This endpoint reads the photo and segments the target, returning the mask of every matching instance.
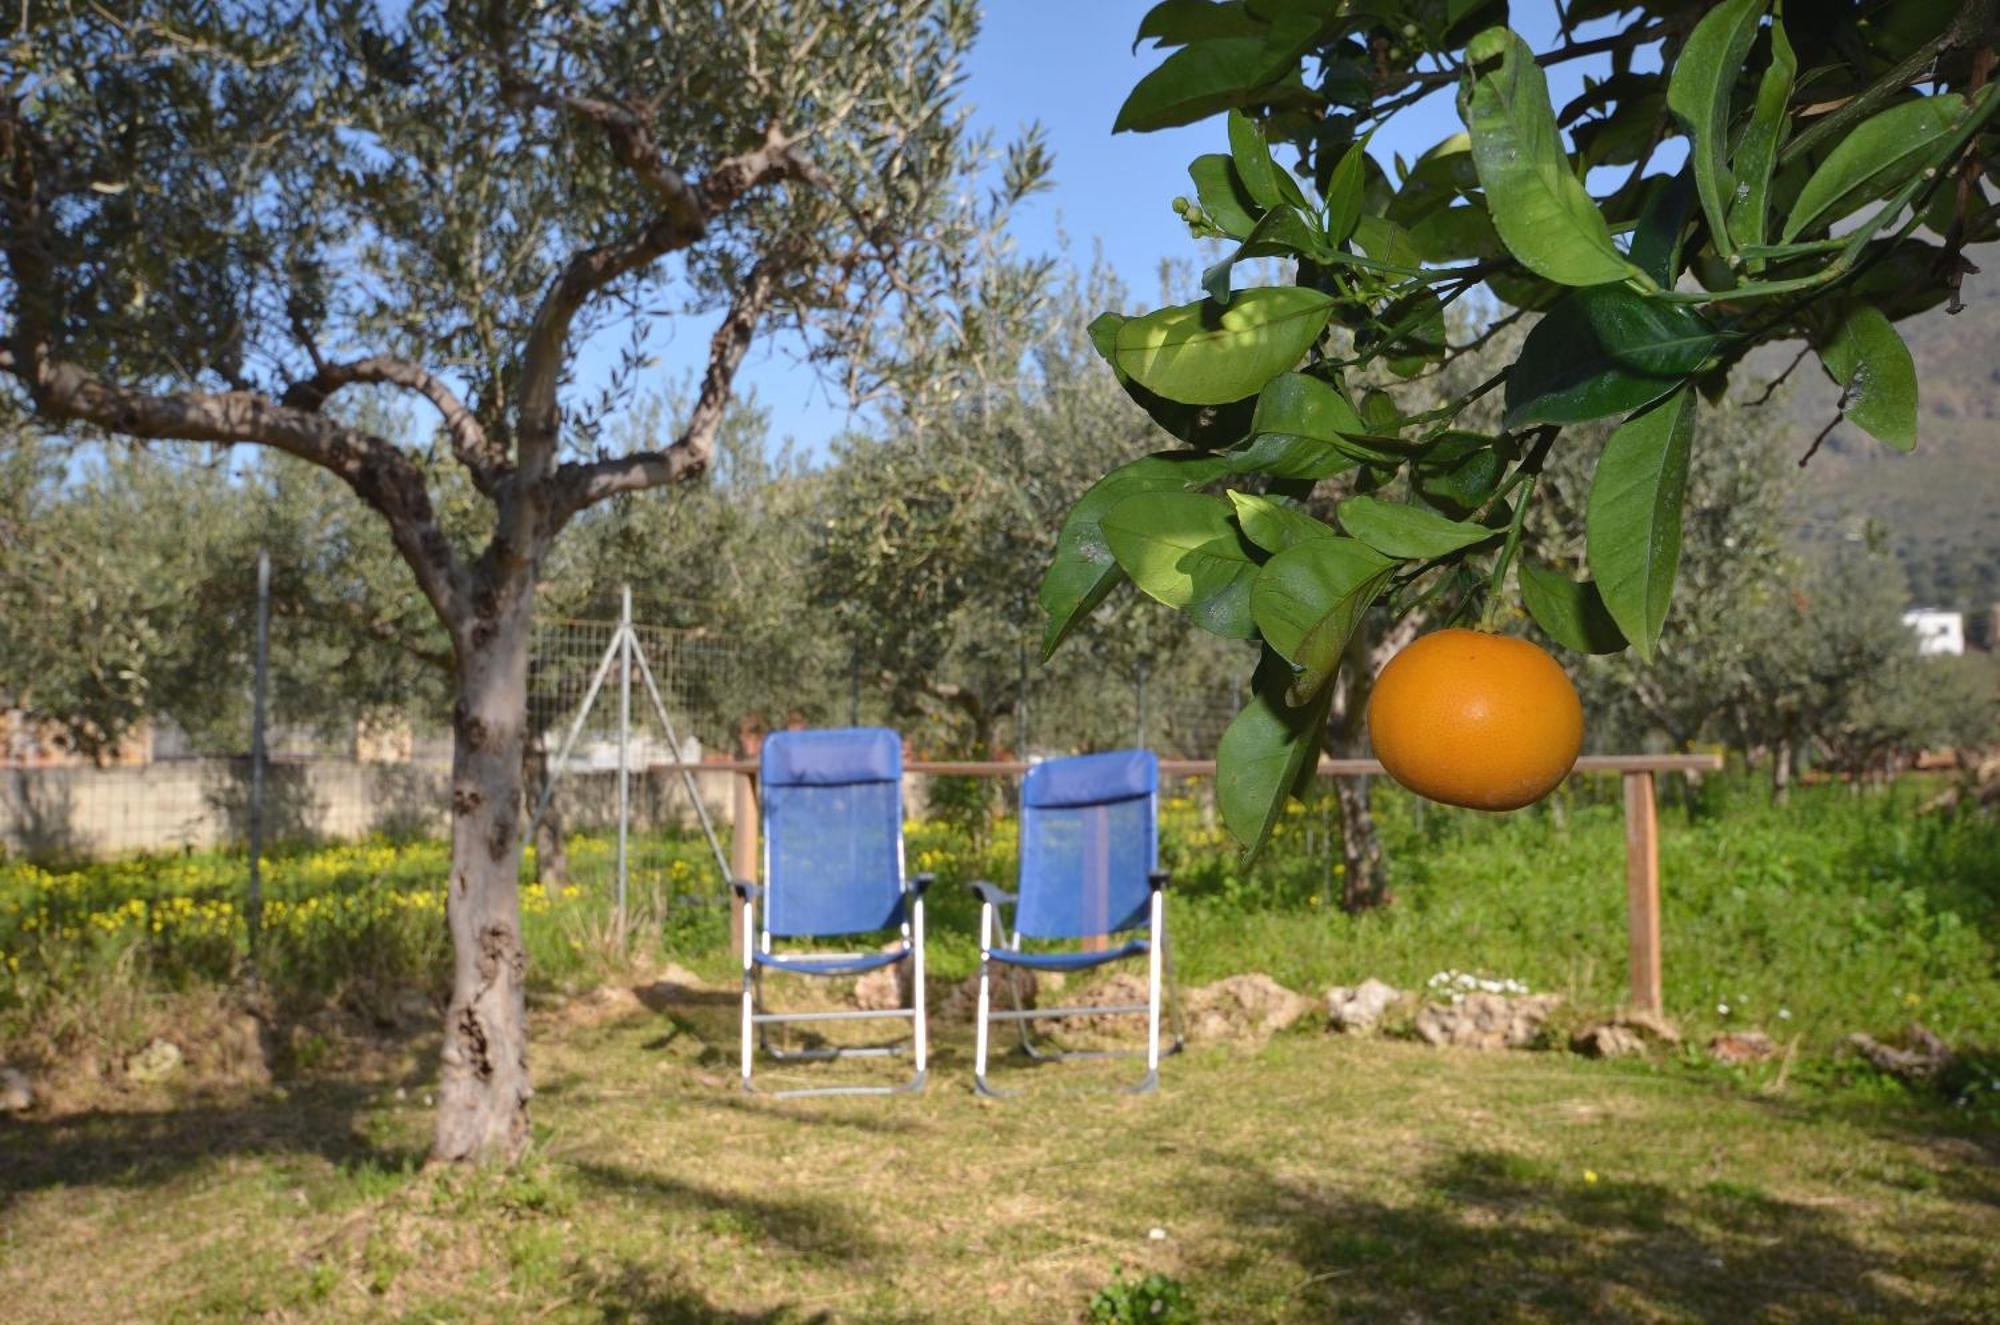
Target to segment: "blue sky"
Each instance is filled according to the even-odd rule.
[[[977,123],[1003,142],[1033,121],[1044,125],[1055,157],[1054,186],[1018,210],[1012,236],[1024,255],[1064,252],[1079,266],[1088,265],[1097,246],[1137,299],[1152,302],[1161,259],[1198,257],[1197,248],[1169,206],[1176,194],[1192,193],[1184,169],[1200,153],[1226,150],[1220,118],[1173,130],[1144,134],[1110,132],[1118,107],[1131,87],[1165,56],[1149,46],[1134,53],[1131,37],[1153,0],[990,0],[962,93]],[[851,422],[844,404],[797,366],[780,343],[767,339],[752,349],[737,379],[770,411],[773,434],[795,438],[808,455],[822,454],[827,441]],[[1386,166],[1397,151],[1409,159],[1460,128],[1449,87],[1399,114],[1373,141],[1372,151]],[[701,365],[712,320],[682,319],[656,351],[670,380],[691,382]],[[1514,0],[1511,19],[1517,31],[1539,48],[1555,35],[1555,8],[1545,0]],[[1558,108],[1577,93],[1596,63],[1585,60],[1549,71],[1551,98]],[[1617,29],[1614,22],[1582,28],[1583,38]]]

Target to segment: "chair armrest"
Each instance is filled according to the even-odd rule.
[[[1166,890],[1170,881],[1170,872],[1163,870],[1154,870],[1149,873],[1148,878],[1149,886],[1153,892],[1162,892]]]
[[[731,886],[734,894],[738,899],[746,902],[762,896],[765,890],[761,885],[742,880],[732,880]]]
[[[931,872],[921,872],[905,882],[905,890],[913,896],[920,899],[924,896],[929,888],[935,881],[936,875]]]
[[[1014,903],[1016,899],[1016,894],[1007,892],[988,882],[978,881],[970,884],[969,889],[978,899],[997,908]]]

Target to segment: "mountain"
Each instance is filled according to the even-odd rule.
[[[1871,522],[1905,567],[1914,603],[1983,614],[2000,599],[2000,410],[2000,244],[1967,250],[1980,272],[1965,279],[1962,311],[1952,316],[1941,307],[1899,325],[1915,359],[1919,385],[1919,440],[1914,453],[1900,455],[1845,422],[1837,425],[1803,471],[1799,493],[1800,539],[1809,546],[1865,536]],[[1785,388],[1788,425],[1779,436],[1794,457],[1805,454],[1814,436],[1837,414],[1839,392],[1809,355]],[[1781,372],[1799,346],[1764,348],[1751,361],[1752,372]]]

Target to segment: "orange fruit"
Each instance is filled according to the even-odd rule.
[[[1540,800],[1564,778],[1577,758],[1582,742],[1583,714],[1575,688],[1559,664],[1543,649],[1524,639],[1453,628],[1420,637],[1392,658],[1377,676],[1368,706],[1368,728],[1375,753],[1394,780],[1420,795],[1439,802],[1481,810],[1513,810]]]

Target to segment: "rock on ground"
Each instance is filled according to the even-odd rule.
[[[183,1052],[177,1044],[164,1038],[155,1038],[126,1061],[126,1075],[133,1083],[150,1084],[163,1081],[178,1073],[184,1062]]]
[[[1376,1030],[1385,1012],[1402,997],[1402,992],[1374,978],[1369,978],[1356,987],[1333,987],[1327,994],[1329,1029],[1352,1034],[1366,1034]]]
[[[1189,992],[1183,1001],[1187,1037],[1194,1042],[1232,1041],[1261,1044],[1274,1034],[1292,1026],[1311,1010],[1313,1001],[1282,986],[1266,974],[1257,972],[1233,976]],[[1140,981],[1137,1002],[1145,999],[1144,983]]]
[[[1723,1064],[1738,1065],[1767,1061],[1778,1053],[1778,1045],[1767,1035],[1761,1031],[1721,1032],[1711,1038],[1708,1048],[1711,1056]]]
[[[909,1006],[913,981],[910,959],[905,959],[865,973],[856,980],[852,994],[852,1002],[859,1011],[888,1011]],[[899,940],[882,945],[883,952],[901,947]]]
[[[1422,1038],[1433,1045],[1474,1048],[1484,1050],[1530,1047],[1538,1038],[1549,1013],[1563,1001],[1556,995],[1534,995],[1513,997],[1481,992],[1467,995],[1460,1002],[1452,1004],[1427,1003],[1416,1016],[1416,1030]]]
[[[1616,1022],[1601,1022],[1579,1031],[1571,1038],[1570,1047],[1572,1051],[1585,1056],[1597,1058],[1613,1058],[1639,1056],[1646,1054],[1646,1042],[1637,1031]]]
[[[1880,1070],[1909,1080],[1922,1081],[1935,1077],[1952,1061],[1953,1053],[1944,1041],[1920,1023],[1912,1023],[1904,1033],[1910,1047],[1905,1048],[1884,1044],[1864,1032],[1848,1036],[1848,1046]]]
[[[954,987],[939,1006],[936,1015],[943,1019],[970,1022],[976,1018],[979,978],[976,970]],[[1022,969],[1015,972],[1022,1008],[1033,1009],[1039,1006],[1038,999],[1044,988],[1052,992],[1061,987],[1063,977],[1058,972],[1041,975],[1032,970]],[[1012,1010],[1015,1006],[1007,969],[996,965],[993,969],[991,996],[995,1009]]]
[[[33,1088],[29,1078],[23,1073],[10,1067],[0,1067],[0,1114],[23,1112],[33,1107],[35,1100]]]

